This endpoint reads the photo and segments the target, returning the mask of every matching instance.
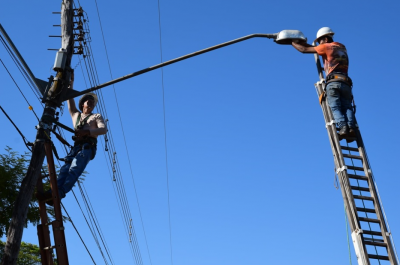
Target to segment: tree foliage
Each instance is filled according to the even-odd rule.
[[[23,179],[26,175],[30,160],[30,153],[26,152],[25,154],[21,155],[8,146],[5,148],[6,154],[0,154],[0,229],[0,238],[4,236],[7,232],[12,216],[15,201],[18,195],[20,186]],[[30,203],[25,227],[29,223],[35,225],[39,223],[40,217],[37,199],[33,193]],[[55,218],[54,208],[46,206],[46,211],[51,217]],[[44,187],[44,191],[50,189],[50,184],[48,180],[43,183]],[[46,165],[42,166],[42,172],[45,176],[49,173]],[[85,170],[78,180],[82,183],[87,173]],[[69,221],[67,217],[63,216],[63,221]],[[57,176],[59,172],[59,169],[56,164]]]
[[[39,247],[37,245],[23,242],[21,244],[20,251],[18,256],[17,263],[19,265],[37,265],[41,264],[40,251]],[[0,260],[1,260],[4,254],[4,252],[5,242],[0,241]]]
[[[8,229],[12,214],[15,202],[19,192],[19,188],[22,181],[26,174],[27,167],[29,160],[28,161],[29,156],[27,153],[20,155],[9,147],[6,148],[6,154],[0,154],[0,225],[0,238],[4,235]],[[35,224],[38,223],[40,218],[36,198],[32,196],[29,207],[26,223],[26,226],[28,222]]]

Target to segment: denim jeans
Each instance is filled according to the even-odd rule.
[[[95,147],[88,148],[90,144],[85,144],[83,145],[76,145],[65,158],[65,164],[61,167],[60,172],[57,179],[57,182],[59,193],[60,198],[64,198],[66,195],[72,188],[82,173],[85,169],[90,160],[93,158],[96,151]]]
[[[341,82],[329,82],[326,87],[326,92],[328,104],[332,110],[333,116],[339,128],[341,128],[347,124],[351,128],[355,128],[355,118],[352,106],[352,88],[345,83]]]

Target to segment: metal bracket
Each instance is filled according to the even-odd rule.
[[[357,229],[353,232],[358,235],[360,234],[363,234],[363,230],[361,229]]]
[[[338,175],[340,171],[341,172],[347,169],[347,166],[344,166],[336,170],[336,172]]]
[[[47,130],[51,130],[52,128],[52,126],[48,124],[43,122],[39,122],[39,123],[36,127],[37,130],[42,129]]]
[[[331,122],[326,123],[326,126],[324,127],[328,128],[328,126],[330,126],[336,123],[336,121],[334,120],[329,121]]]
[[[372,170],[370,169],[368,169],[368,173],[371,174],[372,174]]]

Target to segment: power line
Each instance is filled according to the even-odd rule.
[[[166,170],[167,187],[168,203],[168,218],[169,224],[170,244],[171,260],[171,264],[173,264],[172,238],[171,218],[170,203],[169,179],[168,160],[167,138],[166,121],[165,101],[165,97],[164,80],[163,68],[161,68],[162,93],[163,105],[163,110],[164,132],[164,144],[165,148]],[[163,62],[162,43],[162,35],[161,20],[160,1],[158,0],[158,15],[159,29],[160,51],[160,59],[161,63]]]
[[[111,156],[115,153],[115,147],[114,142],[112,136],[112,131],[111,126],[108,126],[109,129],[107,133],[104,137],[104,143],[108,157],[110,163],[115,171],[114,174],[117,191],[121,206],[121,209],[124,217],[125,227],[127,230],[129,223],[131,214],[127,200],[126,193],[124,189],[123,179],[121,178],[121,174],[118,161],[115,163],[111,162],[115,159]],[[85,67],[88,75],[88,80],[91,85],[98,83],[98,76],[94,59],[93,54],[90,43],[90,30],[87,24],[84,24],[86,35],[88,39],[84,45],[85,52],[86,56],[84,58]],[[133,235],[133,240],[131,246],[134,253],[135,259],[137,264],[142,264],[141,256],[135,233]],[[99,111],[106,120],[107,116],[107,112],[104,103],[102,92],[98,91],[96,94],[98,95],[99,99],[97,107],[98,107]],[[110,147],[110,152],[108,152],[108,147]]]
[[[1,59],[0,57],[0,62],[1,62],[11,78],[18,89],[25,100],[33,112],[39,122],[39,119],[37,115],[33,109],[31,105],[28,101],[21,89],[19,87],[15,80],[7,68],[4,63]]]
[[[125,135],[120,111],[116,92],[114,84],[113,85],[113,90],[116,102],[117,109],[123,137],[125,148],[127,155],[128,162],[130,169],[131,176],[134,188],[137,203],[142,227],[144,235],[147,250],[150,262],[151,265],[152,263],[151,257],[150,253],[146,234],[143,220],[139,201],[138,195],[134,178],[129,153],[127,146],[127,143]],[[113,79],[111,67],[107,49],[104,33],[102,26],[99,9],[98,8],[97,0],[95,0],[96,8],[98,16],[101,32],[107,61],[111,79]]]
[[[72,220],[66,209],[62,203],[61,204],[61,205],[67,215],[69,219],[69,220],[74,228],[78,235],[85,247],[92,260],[94,264],[96,264],[94,260],[92,255],[91,254],[84,241],[77,229]]]
[[[40,99],[41,93],[30,76],[27,72],[26,70],[21,64],[19,60],[2,36],[0,34],[0,39],[4,47],[10,56],[14,63],[17,67],[21,74],[36,97],[39,101],[41,104]]]
[[[8,115],[2,107],[0,105],[0,108],[5,115],[15,128],[18,132],[22,138],[25,144],[29,151],[33,151],[32,150],[29,146],[33,143],[30,143],[27,139],[22,133],[13,121]]]

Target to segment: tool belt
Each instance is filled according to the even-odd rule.
[[[74,147],[79,145],[82,146],[78,149],[92,149],[92,153],[90,161],[91,160],[93,160],[96,154],[97,150],[97,138],[90,137],[86,137],[84,138],[75,140],[74,145]]]
[[[337,82],[337,81],[346,83],[347,84],[352,87],[353,84],[351,78],[346,75],[337,73],[330,73],[326,78],[326,84],[330,83],[331,82]]]
[[[75,140],[74,145],[74,146],[79,145],[83,145],[87,143],[89,144],[89,147],[87,148],[96,147],[97,145],[97,138],[89,137],[84,138]]]

